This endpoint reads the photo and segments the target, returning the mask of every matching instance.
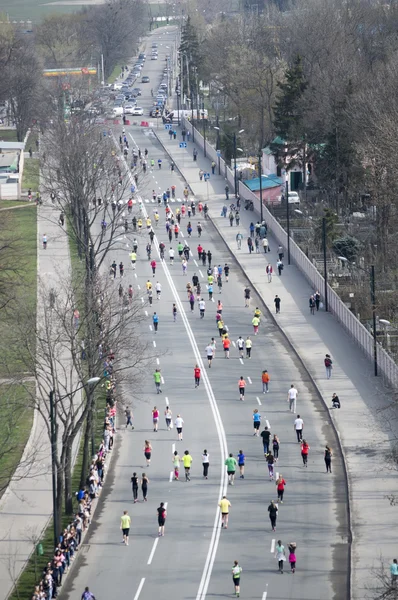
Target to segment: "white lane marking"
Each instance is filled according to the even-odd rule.
[[[269,430],[271,428],[270,425],[269,421],[267,419],[266,421],[266,425]]]
[[[268,584],[266,584],[266,590],[263,594],[262,596],[262,600],[267,600],[268,588]]]
[[[168,503],[169,502],[165,502],[164,505],[164,507],[167,511]]]
[[[175,449],[175,443],[173,443],[172,446],[172,452],[174,455]]]
[[[164,379],[162,375],[161,378],[161,383],[164,384]]]
[[[169,401],[167,396],[166,395],[165,400],[166,406],[169,406]]]
[[[195,258],[194,260],[195,266],[198,267],[198,264]]]
[[[151,330],[152,332],[152,328],[153,329],[151,325],[149,325],[150,332]]]
[[[135,278],[137,278],[137,274],[135,272],[134,274]]]
[[[142,578],[139,585],[136,593],[133,600],[138,600],[139,597],[142,590],[143,586],[145,582],[145,578]]]
[[[244,359],[240,358],[239,359],[242,365],[244,364],[243,360]]]
[[[236,346],[236,344],[233,340],[232,343],[235,348]]]
[[[200,276],[203,278],[204,277],[202,272],[200,271],[202,270],[199,270]]]
[[[276,482],[279,478],[279,472],[276,472]]]
[[[248,380],[249,384],[252,384],[252,381],[250,377],[248,377]]]
[[[143,311],[145,312],[145,316],[148,316],[148,311],[147,310]]]
[[[141,288],[141,286],[138,284],[137,286],[139,291]]]
[[[156,343],[157,342],[153,341],[153,346],[156,347]]]
[[[212,296],[212,301],[214,304],[215,301],[213,297]]]
[[[275,552],[275,539],[272,539],[271,544],[271,548],[270,552],[273,553]]]
[[[153,557],[155,553],[159,540],[159,538],[156,538],[154,541],[154,543],[148,560],[147,565],[150,565],[152,562]]]
[[[156,358],[156,361],[159,366],[160,362],[159,358]]]
[[[261,405],[262,404],[259,397],[256,397],[256,399],[259,405]]]
[[[173,471],[170,471],[169,480],[169,482],[172,482],[174,473]]]
[[[144,297],[141,297],[141,300],[143,304],[144,302]]]

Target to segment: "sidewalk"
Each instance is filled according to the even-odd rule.
[[[33,549],[32,535],[38,536],[46,526],[52,514],[52,490],[50,445],[46,425],[41,415],[36,409],[31,433],[20,465],[15,474],[15,479],[7,489],[0,502],[0,600],[6,599],[23,568]],[[67,235],[58,224],[59,211],[49,203],[38,209],[38,286],[37,319],[38,325],[43,317],[41,297],[40,292],[44,285],[51,285],[56,290],[61,288],[60,284],[62,277],[69,275],[70,259]],[[41,241],[45,232],[48,238],[48,248],[44,252]],[[29,459],[34,459],[34,464],[29,469]],[[79,438],[74,449],[74,455],[79,442]]]
[[[398,483],[395,470],[386,464],[386,454],[390,448],[390,441],[397,436],[398,408],[390,405],[391,391],[383,387],[382,382],[373,376],[372,365],[364,356],[332,315],[323,311],[311,316],[309,310],[309,297],[314,291],[296,267],[287,265],[287,254],[285,249],[284,268],[281,278],[274,274],[272,283],[267,282],[265,267],[269,260],[276,272],[277,244],[272,235],[268,236],[271,252],[265,257],[264,253],[249,255],[246,242],[250,223],[258,221],[258,214],[241,209],[241,220],[239,228],[230,226],[229,220],[220,216],[222,206],[235,201],[232,189],[229,201],[225,200],[225,178],[212,174],[208,183],[199,180],[199,169],[211,173],[211,161],[204,157],[199,148],[196,163],[192,158],[194,143],[188,142],[186,150],[178,147],[182,139],[179,132],[176,140],[170,140],[167,131],[159,128],[155,134],[185,178],[196,198],[208,203],[210,218],[249,279],[263,299],[276,321],[300,357],[328,407],[334,392],[339,396],[342,410],[329,410],[339,435],[345,457],[348,475],[352,534],[352,598],[362,600],[366,595],[366,586],[374,581],[371,567],[378,567],[380,555],[389,563],[396,556],[396,535],[392,526],[397,517],[397,509],[391,506],[386,496],[398,493]],[[333,377],[327,381],[323,363],[325,353],[331,354],[333,361]],[[281,313],[276,316],[273,301],[276,294],[281,298]],[[235,237],[239,230],[243,236],[242,249],[238,252]],[[347,532],[341,532],[342,538],[347,539]]]

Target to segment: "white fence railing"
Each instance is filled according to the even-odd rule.
[[[333,289],[328,285],[328,309],[338,320],[363,351],[369,360],[373,360],[373,336],[362,324],[342,301]],[[290,238],[290,251],[291,259],[307,279],[314,290],[319,290],[323,296],[325,283],[322,275],[311,262],[294,241]],[[377,362],[379,371],[386,381],[394,387],[398,387],[398,366],[381,345],[377,343]],[[280,245],[287,248],[287,233],[264,204],[263,212],[268,228],[273,234]],[[206,140],[206,155],[215,162],[220,171],[226,178],[232,190],[234,185],[234,174],[221,157],[217,156],[216,150]],[[256,211],[260,213],[260,199],[239,180],[239,194],[242,199],[252,200]],[[203,136],[186,120],[184,125],[194,136],[195,144],[203,150],[204,146]]]

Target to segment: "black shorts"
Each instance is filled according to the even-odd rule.
[[[165,524],[165,518],[163,518],[159,517],[158,520],[158,525],[160,526],[164,526]]]
[[[129,528],[124,528],[126,529],[122,529],[123,535],[124,536],[128,537],[129,535]]]
[[[177,428],[177,433],[180,434],[182,433],[182,427],[177,427],[176,430]]]
[[[234,578],[233,576],[233,581],[235,586],[239,586],[240,584],[240,578]]]
[[[254,429],[259,430],[260,424],[260,422],[258,421],[253,423]]]
[[[235,475],[235,471],[227,471],[227,474],[230,475]]]
[[[145,452],[144,455],[145,453],[145,458],[148,460],[152,459],[151,458],[151,452]]]
[[[242,389],[240,386],[239,391],[240,395],[244,395],[245,393],[245,388],[243,387]]]
[[[207,358],[208,361],[211,361],[213,357],[213,355],[208,355]]]

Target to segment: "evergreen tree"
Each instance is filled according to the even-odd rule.
[[[183,80],[183,92],[194,96],[198,93],[197,84],[198,74],[200,77],[200,73],[202,58],[196,27],[192,24],[191,17],[188,17],[182,28],[181,35],[181,43],[179,48],[180,54],[180,70],[182,66],[184,75]],[[188,79],[189,81],[189,88],[188,85]]]

